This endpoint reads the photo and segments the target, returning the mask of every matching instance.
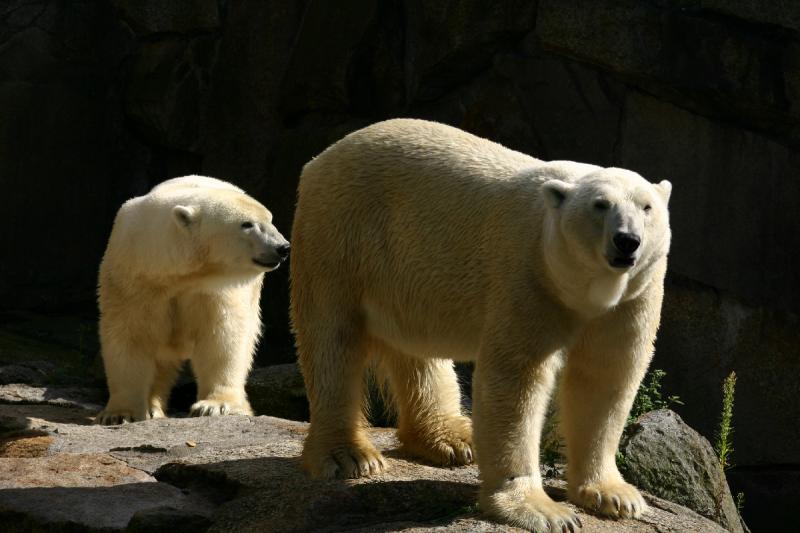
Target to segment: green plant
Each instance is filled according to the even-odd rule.
[[[735,390],[737,378],[736,373],[732,371],[723,381],[723,385],[722,410],[714,448],[717,456],[720,467],[724,472],[732,466],[730,459],[734,449],[732,441],[733,431],[732,421]],[[740,516],[744,503],[744,494],[740,492],[736,494],[736,504],[737,510]],[[716,498],[715,504],[718,518],[722,512],[722,503],[723,493],[720,491]]]
[[[559,441],[554,441],[542,447],[542,463],[545,468],[545,478],[557,478],[560,472],[558,463],[563,463],[564,457],[561,451],[562,445]]]
[[[645,413],[655,410],[669,408],[673,405],[684,405],[677,395],[663,396],[661,390],[661,382],[666,373],[663,369],[653,369],[645,379],[641,383],[629,415],[627,423],[631,425],[637,418]]]
[[[733,451],[732,439],[733,431],[732,421],[734,398],[736,382],[737,378],[735,372],[731,372],[725,379],[723,383],[723,407],[715,445],[715,450],[717,454],[719,462],[723,470],[730,468],[730,458]]]
[[[745,501],[744,492],[740,492],[736,494],[736,505],[737,511],[741,517]]]
[[[657,369],[653,369],[642,381],[627,419],[626,426],[628,426],[635,422],[640,416],[648,412],[660,409],[669,408],[673,405],[683,405],[683,403],[676,394],[664,397],[661,390],[662,385],[661,381],[666,374],[665,370]],[[616,462],[619,469],[624,473],[628,467],[627,459],[621,450],[617,450],[616,455]]]
[[[558,463],[563,463],[565,459],[562,450],[564,445],[558,428],[559,424],[558,413],[554,407],[550,405],[544,424],[541,441],[541,460],[542,464],[545,468],[545,477],[550,478],[558,477],[559,473]]]
[[[616,452],[615,459],[617,466],[621,473],[626,474],[627,470],[628,472],[629,465],[626,457],[621,450],[618,449]]]

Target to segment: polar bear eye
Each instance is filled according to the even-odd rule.
[[[651,206],[652,205],[649,204],[645,205],[644,208],[643,208],[645,212],[649,212],[651,210]]]
[[[606,211],[610,206],[610,205],[607,201],[603,200],[596,200],[593,205],[594,209],[598,211]]]
[[[253,223],[248,221],[241,224],[241,228],[245,229],[249,229],[253,227],[254,225]]]

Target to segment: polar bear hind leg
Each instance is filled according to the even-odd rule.
[[[381,343],[374,351],[377,362],[376,369],[380,376],[388,382],[391,398],[398,415],[398,437],[407,452],[437,465],[454,466],[469,464],[473,461],[472,442],[472,429],[470,419],[461,413],[459,383],[451,360],[443,359],[424,359],[406,355]]]
[[[298,356],[308,395],[312,423],[302,453],[302,463],[313,477],[322,479],[341,478],[355,478],[377,474],[385,469],[385,461],[380,453],[369,440],[366,432],[367,422],[364,412],[364,377],[367,366],[367,354],[366,345],[356,314],[339,311],[335,319],[320,317],[316,320],[307,317],[304,321],[305,327],[296,332]]]

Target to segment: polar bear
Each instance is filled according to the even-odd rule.
[[[198,384],[198,400],[191,408],[191,415],[253,414],[244,387],[260,329],[259,300],[264,273],[278,267],[288,254],[289,244],[272,224],[272,215],[265,207],[232,184],[209,177],[188,176],[165,181],[143,196],[125,201],[117,214],[100,269],[98,289],[100,313],[99,325],[102,354],[110,395],[107,406],[96,418],[96,423],[109,424],[163,417],[174,380],[183,360],[189,358]]]
[[[564,161],[544,162],[440,123],[401,118],[375,124],[345,137],[307,164],[302,173],[292,235],[291,315],[311,409],[311,422],[301,461],[314,478],[350,478],[380,473],[387,464],[365,435],[362,409],[362,371],[373,364],[387,379],[398,410],[398,437],[407,451],[436,464],[459,465],[471,462],[474,448],[481,475],[480,507],[500,521],[538,531],[578,529],[580,521],[568,507],[550,499],[543,490],[539,466],[539,441],[549,396],[562,365],[561,412],[568,462],[568,496],[574,503],[611,517],[639,517],[646,505],[638,490],[624,481],[615,464],[615,453],[634,395],[650,361],[659,321],[670,236],[667,207],[671,183],[651,184],[633,171]],[[474,360],[472,429],[460,409],[459,390],[451,360]]]

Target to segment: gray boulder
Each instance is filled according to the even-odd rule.
[[[619,449],[624,457],[622,469],[626,479],[638,487],[660,497],[685,506],[718,523],[730,531],[737,533],[745,531],[734,502],[723,471],[709,441],[683,422],[679,415],[667,409],[663,409],[644,414],[627,430]]]
[[[256,414],[273,416],[293,420],[305,421],[309,420],[309,409],[302,375],[297,364],[293,363],[275,365],[253,369],[248,377],[247,392],[249,400]]]

